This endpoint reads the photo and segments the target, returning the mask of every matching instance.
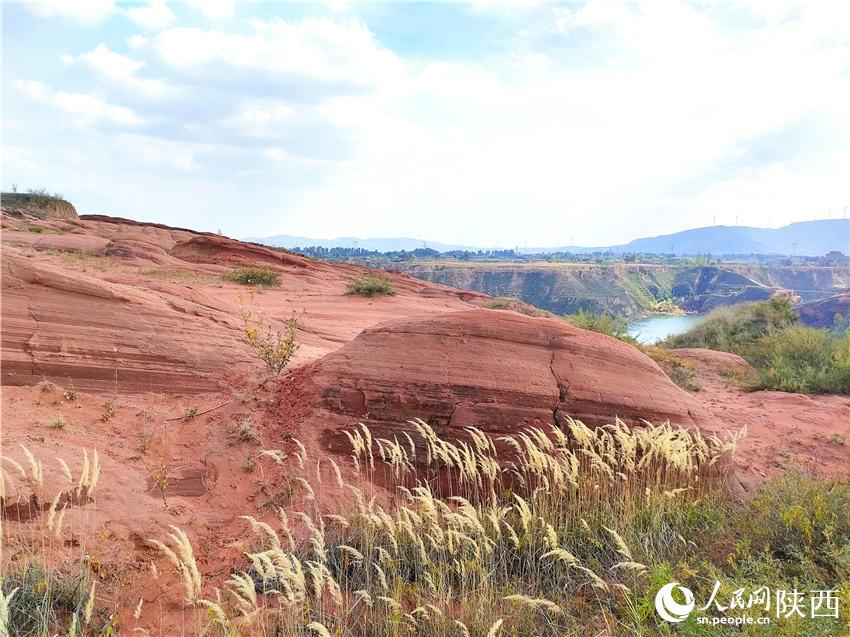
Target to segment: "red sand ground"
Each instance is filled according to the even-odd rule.
[[[732,386],[732,377],[745,363],[736,357],[704,350],[683,350],[677,354],[694,362],[703,388],[688,394],[669,383],[651,361],[621,343],[548,320],[480,309],[490,298],[391,274],[398,296],[369,299],[344,294],[347,281],[364,270],[356,266],[332,265],[211,235],[105,218],[40,222],[3,216],[2,248],[2,452],[23,463],[22,443],[44,461],[48,495],[53,496],[63,482],[54,456],[63,457],[77,474],[83,449],[99,449],[103,466],[95,502],[70,508],[64,524],[70,552],[87,552],[102,581],[100,599],[121,609],[125,627],[133,628],[132,612],[140,596],[147,600],[139,623],[154,634],[178,634],[182,616],[174,589],[165,594],[149,575],[149,562],[164,563],[145,540],[163,537],[171,523],[189,532],[205,579],[218,584],[241,559],[238,543],[249,536],[240,514],[264,515],[271,505],[287,505],[298,498],[284,471],[263,459],[250,472],[245,460],[268,448],[291,449],[290,435],[310,442],[311,463],[326,453],[325,433],[369,415],[410,415],[423,394],[437,399],[436,413],[452,403],[447,426],[456,413],[460,425],[511,406],[532,419],[573,405],[587,417],[600,414],[606,405],[652,411],[648,416],[677,418],[711,432],[749,430],[736,458],[737,476],[746,489],[790,466],[845,477],[850,467],[850,397],[811,397],[773,392],[744,393]],[[220,277],[235,264],[265,263],[281,270],[281,288],[256,292],[255,305],[279,327],[293,312],[299,317],[301,346],[283,381],[262,383],[267,374],[241,338],[238,296],[247,290]],[[337,408],[328,408],[328,387],[363,393],[368,415],[350,394]],[[382,390],[401,397],[405,410],[373,408]],[[328,507],[341,499],[329,479],[313,486]],[[239,442],[234,431],[246,419],[259,439]],[[164,465],[169,482],[163,495],[153,479]],[[431,373],[435,359],[448,365],[442,378]],[[34,222],[47,228],[43,234],[23,231]],[[60,414],[66,422],[61,430],[50,426]],[[7,521],[12,535],[27,525]],[[191,420],[183,417],[194,406],[199,414]],[[411,346],[409,331],[424,339]]]

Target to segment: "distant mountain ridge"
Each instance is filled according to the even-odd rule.
[[[281,234],[272,236],[259,238],[251,237],[245,238],[244,241],[254,242],[276,247],[291,249],[298,247],[320,246],[327,248],[359,248],[372,251],[386,252],[391,251],[411,251],[415,249],[424,247],[443,252],[455,250],[477,250],[481,248],[453,244],[449,244],[406,237],[388,238],[373,238],[341,237],[333,239],[319,239]]]
[[[832,250],[850,254],[850,219],[833,219],[796,222],[776,229],[741,226],[715,226],[692,229],[670,234],[636,239],[626,244],[594,247],[570,246],[517,248],[517,252],[524,254],[542,254],[556,252],[586,253],[590,252],[678,254],[691,255],[703,253],[722,254],[747,254],[821,256]],[[401,237],[397,238],[368,238],[344,237],[328,240],[286,235],[276,235],[262,238],[248,238],[244,240],[288,249],[311,246],[357,248],[381,252],[407,250],[425,247],[439,251],[464,250],[476,251],[483,248]]]

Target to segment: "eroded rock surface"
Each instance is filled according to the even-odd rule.
[[[524,426],[551,424],[570,416],[594,425],[610,422],[617,417],[634,424],[641,419],[696,425],[706,417],[703,410],[693,397],[670,381],[656,363],[631,346],[609,337],[579,329],[559,319],[528,317],[510,312],[476,309],[421,319],[404,320],[368,329],[343,348],[321,360],[307,383],[309,390],[320,397],[323,409],[373,423],[402,423],[417,416],[439,427],[461,428],[475,425],[489,432],[513,432]]]

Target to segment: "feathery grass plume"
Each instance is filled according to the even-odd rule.
[[[493,624],[487,633],[487,637],[497,637],[503,623],[503,619],[499,617]]]
[[[616,530],[603,525],[603,528],[613,537],[618,552],[622,554],[627,560],[631,561],[634,559],[631,551],[625,541]]]
[[[47,530],[53,530],[53,527],[55,518],[56,510],[63,492],[58,492],[54,498],[48,510],[47,521]]]
[[[88,486],[89,482],[90,462],[88,452],[85,448],[84,450],[83,459],[83,464],[77,487],[77,496],[78,498],[82,495],[83,488]]]
[[[296,476],[295,481],[300,484],[303,488],[305,493],[305,498],[308,500],[315,500],[315,494],[313,489],[309,483],[306,479],[300,476]]]
[[[93,452],[91,465],[89,479],[87,486],[87,497],[91,499],[99,478],[100,472],[100,464],[98,450],[94,448]]]
[[[86,603],[83,612],[83,616],[87,624],[91,622],[91,614],[92,614],[95,602],[95,591],[97,583],[97,580],[94,580],[89,591]]]
[[[215,602],[210,600],[202,599],[197,600],[197,605],[206,609],[208,619],[212,625],[218,627],[224,635],[229,635],[231,630],[231,623],[227,616],[227,614],[221,604],[219,589],[216,589],[216,594],[219,599]]]
[[[141,618],[142,609],[144,601],[144,599],[140,597],[133,614],[133,618],[137,620]]]
[[[69,484],[74,484],[73,476],[69,466],[63,458],[57,457],[56,459],[59,463],[62,470],[63,475]]]
[[[24,481],[28,480],[27,474],[22,465],[12,458],[7,456],[0,456],[0,460],[4,460],[13,466],[19,474]]]
[[[632,561],[624,561],[613,565],[611,568],[614,569],[625,569],[635,571],[641,573],[645,572],[648,568],[644,564]]]
[[[55,521],[54,535],[57,539],[61,537],[61,533],[63,526],[64,518],[67,508],[67,502],[60,511],[58,516]]]
[[[541,555],[541,559],[550,558],[554,558],[571,565],[579,565],[579,560],[572,553],[565,549],[561,548],[555,548]]]
[[[314,632],[320,637],[333,637],[329,631],[322,623],[316,622],[312,622],[306,625],[306,628]]]
[[[362,601],[367,607],[371,608],[373,605],[373,601],[371,596],[366,589],[359,589],[354,592],[354,596],[357,600]]]
[[[20,588],[13,588],[9,593],[4,595],[2,588],[0,588],[0,637],[10,637],[9,626],[9,610],[12,599]]]
[[[532,598],[532,597],[520,594],[514,594],[501,598],[506,601],[513,601],[518,603],[550,612],[554,614],[561,613],[562,609],[556,604],[550,600],[543,598]]]
[[[31,478],[34,484],[40,488],[43,487],[43,472],[41,464],[35,457],[31,451],[24,445],[20,443],[20,446],[30,466]]]
[[[244,515],[240,518],[247,520],[251,526],[252,531],[262,536],[270,543],[273,548],[280,548],[280,540],[276,532],[266,523],[258,520],[250,515]]]
[[[185,602],[189,605],[194,605],[199,598],[201,589],[201,577],[195,559],[191,544],[185,532],[175,525],[169,525],[173,532],[167,535],[176,548],[176,552],[159,540],[149,540],[149,542],[163,552],[178,571],[184,584]]]
[[[271,458],[274,462],[280,465],[284,464],[284,459],[288,456],[280,450],[276,449],[265,449],[260,452],[259,457],[267,457]]]

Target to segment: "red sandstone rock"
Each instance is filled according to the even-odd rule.
[[[434,425],[458,429],[473,425],[493,433],[514,432],[525,426],[550,424],[570,416],[592,424],[608,423],[617,417],[633,424],[643,419],[693,425],[705,420],[705,413],[695,399],[670,381],[656,363],[633,347],[615,339],[576,328],[561,320],[531,317],[508,312],[477,309],[440,315],[432,318],[403,320],[367,330],[346,346],[320,361],[306,388],[320,397],[323,409],[373,423],[402,423],[417,416]]]

